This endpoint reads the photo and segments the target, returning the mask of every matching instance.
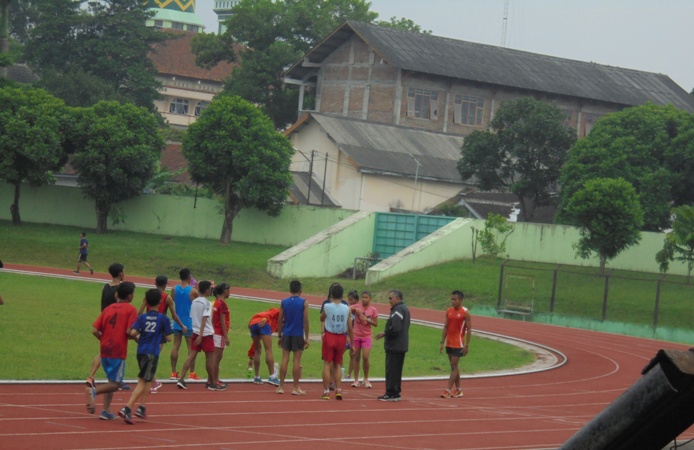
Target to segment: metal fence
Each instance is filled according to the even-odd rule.
[[[597,268],[558,265],[551,267],[541,264],[519,261],[505,260],[500,269],[497,309],[508,300],[531,303],[535,313],[581,318],[590,320],[623,322],[636,324],[651,323],[654,330],[659,327],[676,328],[690,330],[694,329],[694,284],[688,283],[686,277],[658,274],[632,273],[624,271],[608,271],[601,275]]]

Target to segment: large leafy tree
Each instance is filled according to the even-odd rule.
[[[566,212],[572,223],[580,228],[581,239],[573,246],[579,256],[587,259],[595,252],[599,257],[601,275],[605,272],[606,262],[614,258],[623,250],[638,243],[640,239],[640,229],[643,223],[643,211],[640,206],[637,194],[633,186],[622,178],[600,178],[587,181],[584,187],[573,195],[566,206]]]
[[[71,159],[71,163],[78,173],[78,183],[87,197],[94,200],[97,220],[97,233],[107,232],[108,218],[114,206],[123,201],[140,195],[156,172],[164,143],[159,131],[157,117],[144,108],[112,101],[101,101],[92,107],[75,109],[76,119],[69,138],[75,152]]]
[[[644,230],[657,231],[670,227],[670,213],[672,206],[694,203],[694,116],[671,106],[648,104],[606,115],[597,122],[588,136],[578,142],[572,149],[568,160],[562,170],[560,181],[562,187],[559,220],[565,222],[565,210],[570,198],[590,180],[595,178],[620,177],[631,183],[636,190],[644,213]]]
[[[231,241],[234,219],[241,209],[254,207],[273,215],[278,215],[288,194],[288,189],[292,180],[289,169],[293,148],[288,139],[276,131],[271,121],[254,105],[236,96],[223,96],[215,99],[204,111],[197,121],[190,126],[183,140],[183,153],[188,162],[189,172],[193,181],[203,184],[223,198],[224,222],[220,238],[221,242],[227,244]]]
[[[199,65],[209,67],[223,60],[239,64],[225,84],[225,93],[237,95],[261,107],[279,130],[296,119],[298,99],[297,89],[283,88],[283,72],[346,20],[374,22],[379,15],[369,10],[370,2],[360,0],[241,0],[226,23],[227,29],[223,35],[203,34],[197,36],[192,48],[197,55]],[[414,31],[422,31],[412,20],[392,18],[390,22],[382,22],[378,24]]]
[[[674,219],[671,231],[666,234],[663,247],[656,255],[656,261],[659,263],[661,271],[666,272],[669,268],[670,262],[675,261],[682,262],[687,265],[687,278],[689,283],[692,271],[694,267],[694,206],[680,206],[673,210]]]
[[[522,98],[506,102],[500,107],[491,123],[492,131],[476,131],[467,136],[462,147],[462,157],[458,164],[458,169],[464,179],[472,179],[481,190],[501,189],[510,191],[518,198],[526,221],[532,221],[536,207],[550,204],[553,194],[558,190],[557,186],[560,170],[566,159],[568,150],[575,141],[575,131],[563,126],[565,115],[560,109],[545,102],[529,98]]]
[[[0,179],[14,186],[14,200],[10,208],[13,224],[21,225],[19,205],[21,186],[25,182],[33,186],[40,186],[54,181],[53,172],[61,167],[66,161],[65,152],[62,145],[64,138],[63,132],[65,104],[42,89],[8,86],[0,89]]]
[[[152,44],[166,39],[166,35],[144,25],[146,20],[152,14],[140,0],[75,1],[71,0],[25,0],[20,7],[26,14],[14,16],[13,27],[27,27],[12,30],[12,34],[22,46],[23,57],[32,68],[41,75],[43,86],[71,106],[89,106],[100,100],[113,100],[132,103],[152,110],[160,85],[155,79],[156,69],[148,56]]]

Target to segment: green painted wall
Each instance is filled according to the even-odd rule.
[[[297,206],[286,206],[279,217],[274,218],[255,210],[243,210],[234,222],[233,241],[287,246],[302,245],[275,258],[268,265],[268,270],[276,276],[285,277],[332,276],[352,266],[355,257],[364,257],[371,252],[375,222],[374,215],[347,210]],[[217,239],[221,233],[222,219],[218,212],[221,205],[216,200],[198,199],[195,206],[193,198],[155,195],[144,195],[120,205],[126,216],[125,223],[109,227],[113,229],[167,235]],[[458,219],[437,232],[403,251],[376,272],[371,272],[382,263],[369,270],[368,280],[379,281],[395,274],[453,259],[471,258],[472,227],[484,229],[484,220]],[[569,226],[518,223],[507,241],[507,253],[503,256],[511,259],[573,265],[598,266],[598,258],[586,260],[576,257],[572,245],[580,239],[578,229]],[[37,188],[24,185],[21,192],[20,211],[23,221],[74,226],[87,229],[95,228],[96,222],[93,202],[83,198],[80,190],[72,187],[48,186]],[[640,245],[627,250],[608,264],[608,268],[658,273],[655,255],[663,246],[664,233],[643,232]],[[0,183],[0,219],[11,220],[9,206],[13,200],[13,187]],[[686,276],[686,264],[673,262],[668,273]]]
[[[410,247],[371,268],[367,274],[366,284],[374,283],[395,275],[419,268],[434,265],[441,262],[472,257],[472,227],[482,230],[484,226],[484,220],[458,219],[457,220]],[[599,258],[583,259],[576,256],[572,246],[580,237],[578,229],[570,226],[526,223],[516,223],[506,242],[506,253],[499,256],[517,260],[594,267],[599,267]],[[643,232],[639,245],[627,249],[612,261],[608,261],[607,268],[658,273],[659,268],[654,256],[663,247],[664,233]],[[668,273],[679,275],[687,275],[686,264],[673,262]],[[481,256],[482,248],[478,246],[477,253]],[[458,256],[454,258],[451,252]]]
[[[117,225],[109,225],[109,229],[178,236],[218,239],[222,228],[222,218],[219,212],[221,205],[217,200],[192,198],[160,195],[143,195],[118,205],[126,214],[125,222]],[[298,206],[286,206],[277,218],[256,210],[242,210],[234,221],[232,240],[239,242],[259,243],[286,246],[292,246],[352,215],[354,211],[348,210]],[[93,229],[97,226],[93,200],[84,199],[79,188],[60,186],[46,186],[38,188],[25,185],[21,189],[20,212],[23,222],[46,223]],[[11,220],[10,209],[14,193],[13,188],[6,184],[0,184],[0,219]]]
[[[353,267],[355,257],[366,257],[371,252],[375,226],[375,213],[363,212],[358,212],[269,260],[267,270],[270,274],[278,278],[305,277],[329,277]]]
[[[459,218],[437,230],[404,250],[381,262],[371,267],[367,273],[366,280],[367,285],[380,281],[392,276],[443,262],[467,258],[471,258],[471,244],[472,232],[471,225],[474,221],[470,219]]]

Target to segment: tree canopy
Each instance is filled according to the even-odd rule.
[[[276,131],[271,121],[254,105],[236,96],[223,96],[215,99],[203,112],[197,121],[190,126],[183,140],[183,153],[188,162],[189,172],[193,181],[203,184],[223,198],[224,221],[220,241],[227,244],[231,241],[234,219],[241,209],[254,207],[273,215],[279,214],[287,197],[292,178],[289,170],[293,149],[288,139]]]
[[[72,106],[90,106],[100,100],[113,100],[132,103],[153,110],[153,102],[159,95],[157,90],[161,85],[155,80],[156,70],[148,56],[152,44],[167,39],[165,34],[145,26],[145,21],[152,14],[140,0],[107,0],[96,2],[65,0],[27,0],[20,2],[13,2],[10,7],[12,19],[10,23],[11,34],[21,47],[21,57],[36,72],[41,75],[40,85]]]
[[[560,183],[562,187],[559,220],[567,223],[565,215],[569,199],[591,179],[608,177],[612,178],[621,177],[630,183],[636,190],[645,216],[643,230],[658,231],[670,227],[670,207],[694,203],[694,116],[671,106],[647,104],[607,115],[599,119],[588,136],[578,142],[572,149],[561,174]]]
[[[25,182],[33,186],[40,186],[54,181],[53,171],[58,170],[66,161],[66,155],[62,145],[64,137],[63,132],[65,106],[62,101],[52,96],[44,90],[27,87],[16,87],[8,86],[0,89],[0,179],[14,186],[14,201],[10,208],[13,224],[21,225],[19,205],[21,186]]]
[[[70,136],[71,144],[75,152],[70,161],[72,165],[78,172],[78,183],[86,197],[94,199],[97,221],[97,233],[107,232],[107,222],[113,206],[123,201],[140,195],[156,171],[164,143],[159,131],[157,117],[144,108],[112,101],[101,101],[92,107],[74,109],[76,119]]]
[[[638,243],[640,239],[640,228],[643,223],[643,212],[639,204],[638,197],[635,190],[631,184],[623,179],[600,178],[587,181],[584,187],[575,193],[568,202],[566,209],[567,215],[572,219],[572,223],[579,227],[581,239],[573,245],[579,257],[588,259],[594,252],[599,256],[601,273],[605,272],[606,262],[614,258],[623,250]]]
[[[568,150],[575,141],[575,131],[564,127],[565,115],[560,109],[545,102],[529,98],[521,98],[506,102],[500,107],[491,123],[492,131],[475,131],[466,137],[462,147],[462,157],[458,164],[458,169],[464,179],[472,178],[478,187],[483,190],[506,189],[515,194],[521,204],[525,222],[533,219],[536,207],[550,205],[553,194],[558,190],[557,183],[561,168],[567,157]]]
[[[224,60],[240,64],[225,84],[225,93],[239,96],[255,104],[261,105],[264,112],[271,117],[276,128],[280,129],[296,120],[298,100],[298,90],[289,88],[283,89],[283,72],[346,20],[353,20],[371,23],[377,19],[378,14],[369,10],[370,3],[362,0],[242,0],[233,9],[233,14],[226,22],[227,29],[222,35],[204,34],[198,35],[193,43],[193,50],[196,54],[198,63],[205,67],[210,67]],[[390,22],[383,22],[379,24],[420,32],[419,27],[410,20],[392,18]]]
[[[669,268],[670,262],[675,261],[686,263],[687,269],[687,277],[689,282],[694,265],[694,206],[680,206],[673,210],[674,219],[671,231],[666,234],[663,247],[656,255],[656,261],[659,263],[661,271],[666,272]]]

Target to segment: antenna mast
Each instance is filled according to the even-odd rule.
[[[508,20],[509,0],[505,0],[504,5],[504,10],[502,22],[502,30],[501,45],[502,47],[506,47],[507,26],[508,22]]]

